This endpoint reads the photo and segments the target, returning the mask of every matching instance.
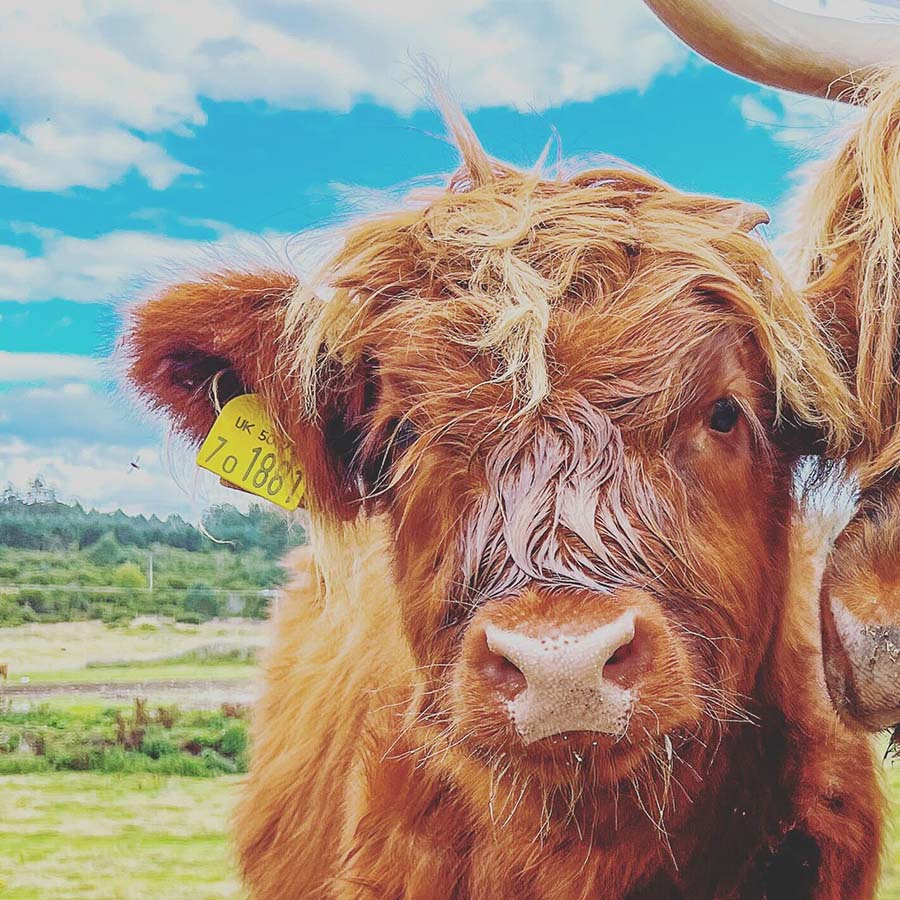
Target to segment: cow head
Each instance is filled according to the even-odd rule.
[[[387,529],[399,612],[420,680],[418,722],[437,746],[455,744],[472,760],[512,758],[547,781],[572,777],[573,767],[609,784],[677,753],[696,759],[714,750],[713,731],[736,716],[753,689],[777,624],[784,590],[794,468],[801,455],[824,447],[839,455],[847,450],[853,399],[820,341],[809,309],[780,277],[775,259],[750,233],[760,213],[739,203],[682,194],[647,176],[612,169],[544,179],[488,159],[460,115],[449,113],[464,163],[445,190],[351,229],[315,291],[277,273],[228,273],[175,287],[135,310],[125,340],[132,383],[192,439],[200,439],[212,424],[215,403],[249,390],[262,396],[286,448],[306,472],[313,530],[330,533],[359,517],[381,517]]]
[[[834,160],[822,169],[806,195],[804,220],[795,240],[803,259],[803,293],[838,355],[845,379],[858,403],[855,448],[847,460],[848,473],[860,483],[859,510],[835,545],[826,568],[821,597],[826,682],[836,706],[848,722],[876,730],[900,722],[900,519],[900,379],[900,171],[900,77],[892,67],[900,62],[900,28],[875,24],[857,24],[798,13],[773,3],[746,4],[739,0],[647,0],[661,18],[699,52],[723,66],[757,81],[790,90],[868,105],[867,113]]]

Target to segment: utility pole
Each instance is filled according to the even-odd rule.
[[[153,554],[152,549],[149,553],[148,578],[148,592],[152,594],[153,592],[154,569],[153,568]]]

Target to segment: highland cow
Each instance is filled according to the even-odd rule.
[[[256,719],[253,764],[234,829],[243,870],[254,897],[494,900],[872,898],[883,829],[881,799],[868,739],[842,725],[825,691],[817,600],[827,542],[798,495],[797,470],[808,456],[862,473],[863,507],[827,562],[829,682],[844,700],[842,715],[875,724],[894,699],[839,691],[857,676],[844,573],[872,572],[880,600],[890,574],[890,533],[869,526],[893,507],[876,473],[891,453],[884,429],[893,397],[866,395],[858,377],[871,349],[895,338],[870,318],[865,240],[837,242],[867,216],[866,196],[831,178],[837,213],[824,219],[806,289],[796,291],[755,231],[762,212],[741,202],[687,195],[634,170],[523,172],[487,157],[462,115],[447,105],[446,117],[463,162],[444,188],[353,226],[319,278],[303,285],[291,272],[227,270],[165,290],[134,311],[125,337],[130,381],[192,441],[208,434],[218,406],[246,392],[261,396],[282,448],[305,470],[311,545],[287,560],[293,578],[279,606]],[[896,102],[890,86],[873,101],[871,116]],[[852,149],[836,171],[858,165]]]

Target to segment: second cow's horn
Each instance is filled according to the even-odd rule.
[[[801,93],[850,102],[865,102],[865,96],[855,89],[877,68],[900,64],[900,25],[853,22],[795,11],[770,0],[644,0],[666,25],[698,53],[720,66],[755,82]]]

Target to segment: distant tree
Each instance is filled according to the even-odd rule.
[[[98,524],[87,524],[81,531],[78,542],[79,549],[84,549],[94,544],[103,536],[104,532],[103,528]]]
[[[36,504],[55,503],[57,500],[57,495],[55,489],[47,483],[45,479],[41,475],[37,475],[26,485],[25,504]]]
[[[147,587],[147,578],[145,574],[137,564],[133,562],[126,562],[117,566],[113,571],[111,575],[112,584],[121,587],[140,589]]]
[[[120,545],[147,548],[154,544],[162,544],[191,551],[200,550],[209,545],[198,529],[177,515],[169,516],[164,522],[155,516],[129,516],[120,510],[110,514],[84,509],[77,501],[70,505],[58,501],[56,490],[40,477],[33,480],[23,493],[11,484],[0,493],[0,545],[29,549],[84,548],[94,545],[105,532],[114,532]]]
[[[107,513],[58,500],[56,490],[40,476],[21,489],[11,484],[0,490],[0,581],[4,586],[33,585],[33,595],[0,594],[0,626],[30,621],[62,621],[88,617],[116,621],[141,613],[185,613],[205,620],[240,606],[233,599],[230,606],[219,597],[246,597],[259,590],[243,607],[243,615],[264,616],[271,590],[278,587],[284,576],[278,562],[286,549],[306,539],[301,528],[291,529],[285,516],[267,504],[252,504],[245,514],[227,503],[210,509],[202,519],[207,530],[226,545],[213,542],[195,526],[175,514],[165,517]],[[147,551],[153,552],[154,592],[147,591]],[[119,590],[102,591],[106,586]]]
[[[274,558],[281,557],[288,547],[306,542],[302,528],[293,533],[286,518],[278,510],[262,504],[252,503],[245,514],[229,503],[212,506],[205,512],[202,520],[204,529],[216,540],[227,542],[232,551],[243,551],[258,547]]]
[[[115,536],[112,532],[107,532],[84,553],[89,560],[97,565],[106,566],[117,566],[122,559],[122,549]]]

